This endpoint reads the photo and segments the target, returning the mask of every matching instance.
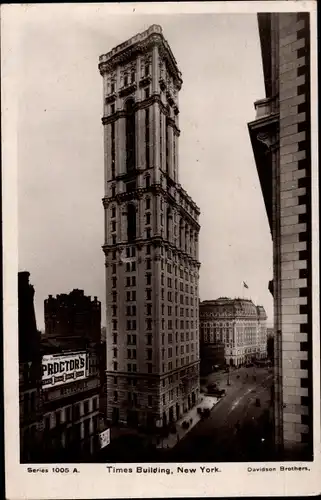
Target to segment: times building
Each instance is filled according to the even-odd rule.
[[[199,263],[198,259],[199,209],[179,183],[178,146],[180,132],[178,95],[182,85],[182,77],[174,57],[160,26],[154,25],[99,57],[99,71],[103,78],[103,116],[105,159],[104,207],[105,219],[105,238],[104,247],[106,271],[107,343],[107,413],[110,421],[131,426],[162,427],[179,418],[199,400],[199,364],[198,299]]]

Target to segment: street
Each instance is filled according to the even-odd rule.
[[[228,373],[213,373],[208,378],[208,382],[215,382],[220,389],[226,389],[226,394],[214,408],[211,412],[210,417],[196,425],[176,447],[170,451],[170,461],[237,461],[262,460],[271,458],[272,446],[272,431],[269,421],[269,414],[273,376],[266,368],[241,368],[230,373],[230,385],[227,385]],[[258,398],[260,406],[255,403]]]
[[[272,429],[269,418],[273,373],[267,368],[243,368],[231,370],[229,378],[227,372],[218,372],[209,375],[202,389],[209,383],[216,383],[219,389],[226,389],[226,394],[215,406],[212,410],[209,417],[197,423],[193,429],[171,449],[156,449],[148,446],[147,442],[139,435],[125,435],[111,442],[107,449],[103,450],[101,456],[97,461],[108,462],[209,462],[265,460],[272,459],[273,444],[272,439]],[[256,403],[256,399],[260,399],[260,407]]]

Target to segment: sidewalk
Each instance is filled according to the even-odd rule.
[[[157,448],[172,448],[201,420],[201,416],[197,413],[197,408],[207,408],[211,409],[218,403],[219,399],[215,397],[201,394],[201,399],[198,405],[197,405],[190,410],[184,414],[184,416],[175,423],[176,427],[176,433],[172,434],[170,433],[167,438],[165,436],[157,446]],[[183,421],[190,421],[191,418],[193,423],[190,423],[189,428],[185,430],[182,426]]]

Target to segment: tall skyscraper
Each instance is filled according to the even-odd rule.
[[[308,13],[258,14],[266,97],[255,103],[257,118],[248,125],[273,241],[273,280],[269,283],[274,299],[275,388],[275,430],[276,444],[280,454],[291,459],[311,459],[313,442],[312,421],[313,400],[312,395],[312,363],[313,355],[312,332],[312,266],[311,243],[311,160],[310,129],[310,30]]]
[[[198,259],[199,209],[179,183],[178,152],[179,127],[178,122],[178,94],[182,84],[182,78],[175,59],[160,26],[153,25],[146,31],[135,36],[100,57],[99,69],[103,78],[104,98],[103,118],[105,155],[105,195],[103,201],[105,213],[105,242],[103,247],[106,265],[107,349],[107,410],[110,421],[126,423],[130,426],[144,425],[160,427],[180,417],[186,409],[197,402],[199,395],[198,281],[200,265]]]

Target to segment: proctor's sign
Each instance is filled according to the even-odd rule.
[[[42,384],[43,388],[48,388],[64,384],[78,380],[85,379],[87,375],[87,353],[67,353],[66,354],[54,355],[45,355],[42,359]]]

